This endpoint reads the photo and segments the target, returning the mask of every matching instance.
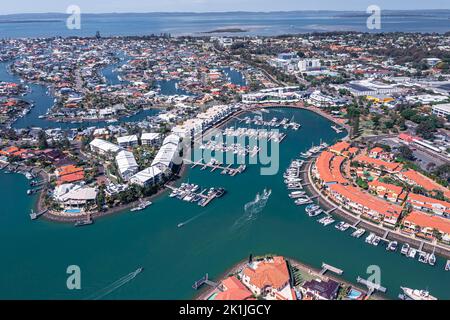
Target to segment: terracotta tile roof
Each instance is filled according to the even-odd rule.
[[[330,147],[330,151],[333,152],[340,154],[341,153],[346,150],[350,147],[350,144],[344,141],[341,141]]]
[[[433,210],[437,208],[437,207],[441,207],[445,208],[444,211],[450,214],[450,203],[448,202],[432,198],[417,194],[411,193],[410,193],[407,200],[409,203],[418,205],[428,209]]]
[[[83,180],[85,176],[84,175],[84,169],[76,166],[74,165],[68,165],[58,168],[55,172],[55,173],[58,178],[58,184],[67,183],[69,183]]]
[[[316,161],[316,167],[320,177],[325,183],[333,182],[336,180],[335,179],[332,174],[330,168],[330,162],[334,155],[333,153],[326,151],[325,151],[321,153]]]
[[[401,173],[403,177],[428,191],[439,190],[445,192],[443,193],[450,196],[449,189],[437,183],[431,179],[414,170],[409,170]]]
[[[368,183],[369,187],[369,188],[377,190],[383,190],[386,192],[390,192],[399,195],[402,193],[403,189],[402,187],[391,184],[380,182],[382,181],[375,180],[373,181]]]
[[[388,171],[394,172],[398,172],[402,169],[402,165],[398,163],[394,163],[372,158],[367,156],[368,155],[358,155],[354,160],[361,163],[368,165],[372,165],[375,167],[379,169],[384,166]]]
[[[283,257],[274,257],[273,262],[267,261],[260,262],[255,269],[250,267],[246,267],[243,271],[244,274],[249,277],[251,284],[261,289],[268,287],[272,287],[276,289],[282,289],[285,285],[289,283],[290,278],[286,262]]]
[[[331,168],[331,172],[333,176],[338,183],[345,184],[348,182],[346,178],[342,175],[341,168],[343,161],[344,163],[345,157],[339,156],[337,156],[332,159]]]
[[[221,282],[225,288],[224,292],[220,292],[215,296],[214,300],[246,300],[253,297],[252,292],[245,287],[235,276],[231,276]]]
[[[428,228],[437,229],[443,233],[450,234],[450,220],[442,217],[430,215],[417,211],[413,211],[404,219],[405,221],[418,226],[422,228]]]
[[[330,185],[330,189],[334,192],[339,194],[350,201],[361,205],[365,207],[386,217],[398,217],[402,210],[402,207],[397,205],[391,204],[376,197],[372,196],[367,193],[361,191],[357,188],[352,186],[345,186],[338,184]]]
[[[375,154],[382,153],[384,151],[381,147],[376,147],[372,149],[371,149],[370,153],[377,153]]]

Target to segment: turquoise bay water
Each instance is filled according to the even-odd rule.
[[[406,258],[397,253],[387,253],[383,246],[375,247],[365,244],[363,239],[356,239],[331,227],[323,227],[304,213],[304,209],[294,205],[283,183],[283,171],[298,153],[320,142],[321,138],[332,144],[338,137],[332,129],[329,121],[309,111],[285,109],[275,109],[267,117],[293,117],[304,126],[298,131],[290,131],[281,145],[280,172],[274,176],[260,176],[259,166],[251,165],[245,173],[232,177],[222,175],[218,172],[202,171],[198,168],[189,169],[184,180],[206,187],[221,186],[229,190],[226,195],[203,208],[161,195],[152,206],[138,213],[125,212],[97,220],[94,225],[80,228],[40,220],[31,222],[28,215],[36,198],[26,196],[28,181],[20,175],[0,174],[1,195],[0,226],[0,250],[2,257],[0,268],[0,298],[81,299],[91,296],[141,266],[145,270],[133,280],[109,294],[104,298],[119,299],[190,299],[197,293],[191,288],[192,283],[208,272],[212,278],[217,278],[230,267],[250,254],[278,253],[317,267],[326,262],[344,270],[344,278],[353,282],[359,276],[367,277],[366,270],[369,265],[380,265],[382,284],[388,288],[388,297],[396,298],[402,286],[427,289],[439,298],[450,298],[450,273],[443,270],[444,262],[441,258],[434,268]],[[253,200],[264,188],[272,188],[272,194],[263,210],[248,220],[244,209],[245,204]],[[70,291],[66,287],[66,267],[77,264],[81,269],[81,290]],[[197,217],[180,229],[176,224]]]

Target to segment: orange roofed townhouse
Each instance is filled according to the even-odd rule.
[[[391,153],[387,152],[386,152],[380,147],[375,147],[370,150],[368,154],[370,158],[380,159],[388,161],[390,161],[393,159],[393,155]]]
[[[328,151],[323,151],[319,156],[315,163],[313,170],[315,177],[321,181],[324,185],[328,185],[336,183],[344,184],[348,183],[347,179],[342,175],[341,170],[342,163],[344,162],[345,158],[341,156],[334,156],[334,154]]]
[[[450,198],[450,190],[441,185],[437,183],[431,179],[416,171],[412,170],[408,170],[401,173],[399,177],[402,180],[410,184],[422,187],[424,189],[429,192],[437,190],[442,191],[447,198]]]
[[[296,295],[294,290],[290,284],[290,277],[287,265],[287,263],[283,257],[279,256],[261,261],[257,261],[253,262],[242,271],[242,282],[256,295],[260,295],[269,300],[296,300]]]
[[[214,296],[214,300],[253,300],[254,298],[252,292],[234,276],[230,276],[221,282],[222,287],[222,291],[220,291]]]
[[[7,157],[18,157],[22,159],[25,159],[30,158],[34,156],[34,153],[31,151],[27,149],[22,149],[15,146],[12,146],[8,148],[0,151],[0,155]]]
[[[57,182],[58,184],[71,183],[80,181],[84,180],[85,175],[84,174],[84,169],[73,165],[66,165],[68,166],[63,166],[59,168],[55,171],[55,173],[57,177]]]
[[[430,215],[416,211],[412,211],[408,216],[403,219],[403,223],[404,231],[413,233],[417,235],[431,240],[435,238],[436,232],[440,234],[441,238],[441,241],[447,244],[450,244],[450,220],[442,217]]]
[[[450,217],[450,203],[445,201],[439,200],[421,195],[417,194],[410,193],[408,197],[407,202],[416,209],[419,210],[440,215],[444,215]]]
[[[398,163],[389,162],[378,159],[375,159],[370,157],[366,155],[362,155],[355,156],[354,161],[358,162],[367,166],[371,166],[376,169],[380,171],[385,171],[392,174],[400,172],[402,168],[402,165]]]
[[[352,186],[345,186],[337,184],[330,186],[330,197],[336,202],[342,204],[345,208],[354,213],[359,214],[369,219],[378,223],[382,222],[388,226],[391,227],[395,226],[402,211],[402,207],[397,205],[391,204],[385,201],[361,191],[357,188]]]
[[[330,147],[329,150],[337,155],[343,155],[345,151],[346,151],[350,148],[350,144],[348,142],[342,141],[341,141]]]
[[[375,180],[368,183],[369,189],[369,190],[374,192],[380,197],[388,200],[394,202],[403,202],[406,198],[406,192],[404,192],[403,188],[392,184],[384,183],[378,180]]]

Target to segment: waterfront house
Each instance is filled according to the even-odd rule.
[[[102,139],[96,138],[89,144],[92,151],[92,152],[97,153],[101,155],[107,155],[109,154],[114,155],[120,151],[122,149],[117,145],[116,145],[108,141]]]
[[[269,258],[262,261],[254,261],[242,270],[242,281],[255,295],[263,297],[268,300],[296,300],[296,295],[290,284],[290,277],[286,261],[282,256],[276,256],[278,257]]]
[[[171,134],[164,139],[162,146],[156,155],[151,165],[159,168],[162,172],[166,174],[170,173],[175,164],[180,164],[179,153],[180,137],[174,134]]]
[[[221,289],[223,290],[218,291],[216,295],[214,296],[214,300],[231,300],[235,301],[244,300],[253,300],[253,293],[234,276],[230,276],[221,282]]]
[[[390,227],[395,226],[402,211],[402,207],[397,205],[391,204],[378,198],[361,191],[357,188],[352,186],[345,186],[338,184],[334,184],[329,187],[330,193],[329,191],[330,198],[341,205],[348,210],[356,214],[361,214],[361,216],[378,223],[382,222]]]
[[[344,162],[345,158],[341,156],[334,156],[334,154],[328,151],[323,151],[319,156],[316,161],[313,169],[313,173],[316,178],[320,180],[322,184],[328,186],[328,185],[337,183],[346,184],[349,182],[344,178],[341,172],[342,163]]]
[[[407,202],[414,208],[422,211],[432,213],[438,215],[442,215],[450,217],[450,203],[446,201],[439,200],[418,194],[410,193],[408,196]]]
[[[300,288],[300,289],[304,296],[312,298],[316,300],[335,300],[338,295],[340,287],[339,283],[333,280],[329,279],[326,281],[319,279],[314,279],[304,283]]]
[[[128,151],[122,150],[117,155],[115,159],[116,159],[117,166],[120,174],[122,178],[126,181],[128,181],[133,175],[137,173],[139,168],[134,156],[133,153]]]
[[[81,209],[85,208],[89,206],[95,205],[95,201],[97,196],[97,189],[92,187],[86,187],[76,188],[70,191],[59,197],[61,204],[65,210],[76,209]]]
[[[120,147],[123,148],[133,147],[138,145],[138,137],[135,135],[129,135],[127,136],[117,137],[117,142]]]
[[[441,241],[445,242],[450,244],[450,219],[445,218],[416,211],[413,211],[406,216],[403,220],[403,227],[408,231],[417,235],[430,239],[434,239],[437,234],[440,234]]]
[[[162,180],[163,174],[163,173],[158,166],[152,166],[150,167],[145,169],[139,172],[130,178],[130,183],[138,185],[142,187],[145,187],[157,184],[158,183]]]

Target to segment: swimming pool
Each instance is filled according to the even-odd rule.
[[[208,296],[208,300],[215,300],[215,296],[216,297],[218,293],[217,292],[213,294],[209,297]]]
[[[81,209],[68,209],[63,212],[68,213],[74,214],[81,213]]]
[[[347,297],[352,300],[356,300],[360,298],[362,295],[363,294],[359,291],[352,288],[348,294]]]

